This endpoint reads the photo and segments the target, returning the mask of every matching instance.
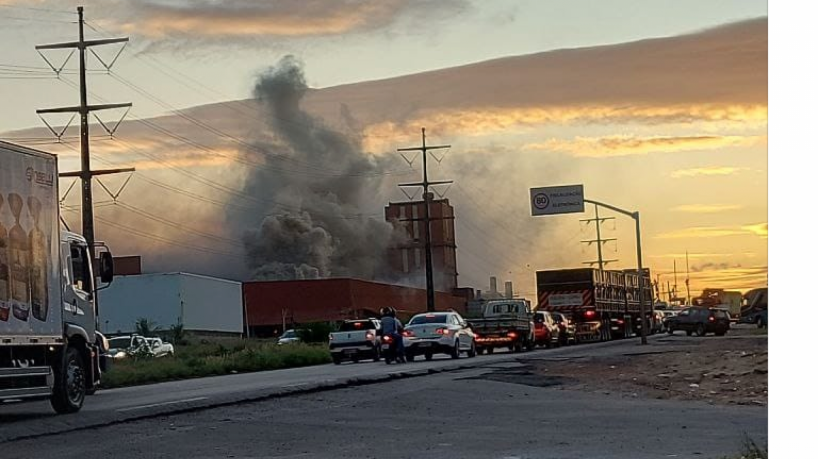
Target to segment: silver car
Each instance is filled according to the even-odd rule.
[[[404,327],[404,346],[407,360],[413,360],[415,356],[424,355],[427,360],[431,360],[435,354],[442,353],[456,359],[464,352],[470,357],[474,357],[476,353],[476,346],[473,332],[467,322],[456,312],[434,312],[415,315]]]

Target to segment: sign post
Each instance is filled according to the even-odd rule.
[[[561,186],[534,188],[530,189],[532,216],[550,215],[570,213],[581,213],[585,211],[584,204],[584,194],[583,185],[571,185],[567,186]]]

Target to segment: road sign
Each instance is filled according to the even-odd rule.
[[[530,190],[532,216],[549,215],[569,213],[580,213],[584,212],[584,194],[583,185],[570,185],[568,186],[561,186],[534,188]]]

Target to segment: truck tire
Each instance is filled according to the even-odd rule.
[[[489,347],[487,348],[486,349],[486,353],[490,355],[494,353],[494,347]]]
[[[342,363],[342,359],[340,355],[338,354],[333,354],[332,356],[332,360],[335,365],[339,365]]]
[[[80,410],[83,404],[86,392],[86,381],[87,377],[83,360],[80,350],[73,346],[69,346],[66,350],[64,358],[55,376],[55,380],[53,392],[50,400],[52,407],[57,413],[62,414],[74,413]]]

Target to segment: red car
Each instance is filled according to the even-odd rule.
[[[535,344],[549,348],[560,345],[559,339],[560,331],[558,326],[549,312],[542,311],[544,312],[536,312],[534,315],[534,322],[535,328],[534,332]]]

